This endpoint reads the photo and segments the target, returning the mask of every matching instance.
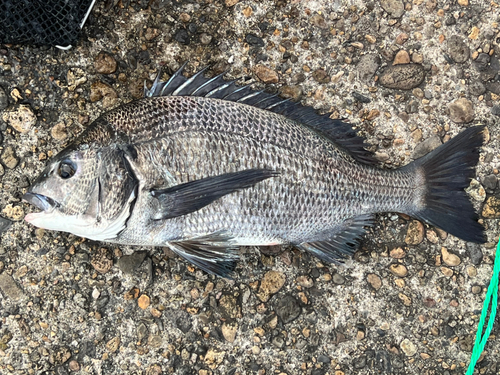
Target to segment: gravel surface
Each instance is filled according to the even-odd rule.
[[[500,104],[500,8],[495,2],[472,0],[289,1],[183,0],[98,1],[78,44],[68,52],[46,47],[0,45],[0,368],[1,374],[332,374],[465,374],[483,301],[491,274],[499,228]],[[247,248],[233,281],[210,277],[163,248],[128,248],[92,242],[67,234],[37,229],[21,220],[31,208],[19,199],[48,159],[103,112],[142,95],[143,81],[151,82],[161,67],[167,76],[186,61],[189,74],[210,64],[209,75],[228,70],[227,77],[249,82],[352,122],[365,137],[385,168],[399,167],[425,154],[469,126],[485,124],[489,129],[477,173],[468,190],[487,229],[488,242],[485,246],[466,243],[401,214],[380,215],[353,260],[344,267],[329,266],[291,248]],[[494,374],[500,372],[498,320],[475,373]]]

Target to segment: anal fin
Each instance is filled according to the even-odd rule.
[[[199,237],[184,241],[169,242],[167,245],[171,250],[194,265],[208,273],[221,277],[231,279],[230,275],[234,269],[239,258],[238,247],[233,242],[231,238],[226,236],[222,233],[215,233],[210,235]]]
[[[347,258],[353,255],[357,249],[359,245],[360,238],[367,232],[365,227],[373,225],[373,215],[363,215],[348,220],[342,224],[340,228],[334,233],[329,236],[325,235],[325,239],[322,239],[309,242],[304,242],[296,246],[300,249],[311,253],[323,261],[337,264],[342,263]]]

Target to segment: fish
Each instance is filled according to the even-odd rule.
[[[69,233],[92,240],[125,245],[167,247],[194,265],[213,275],[230,278],[238,262],[240,246],[291,245],[314,256],[327,263],[340,264],[354,254],[367,230],[375,224],[375,214],[387,212],[402,213],[437,227],[465,241],[485,243],[484,229],[465,191],[474,175],[484,137],[485,126],[472,126],[424,156],[398,169],[381,168],[373,153],[367,150],[365,141],[349,123],[320,114],[310,107],[224,79],[224,74],[206,78],[206,67],[190,77],[184,77],[184,65],[166,81],[161,81],[159,74],[149,90],[146,85],[144,98],[124,104],[100,116],[53,158],[24,194],[23,199],[37,209],[24,217],[27,222],[37,227]]]

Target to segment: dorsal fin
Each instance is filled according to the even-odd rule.
[[[212,78],[206,78],[203,74],[207,69],[207,67],[199,71],[189,78],[184,77],[183,73],[186,62],[165,82],[160,81],[160,71],[150,90],[145,87],[145,97],[174,96],[192,96],[216,98],[245,104],[276,113],[298,122],[315,130],[346,151],[356,160],[366,164],[377,164],[378,162],[370,151],[365,149],[364,139],[358,136],[351,125],[340,120],[331,119],[329,114],[320,115],[311,107],[306,107],[299,103],[292,102],[276,95],[254,90],[249,86],[239,86],[234,81],[226,81],[223,77],[225,73],[220,74]]]

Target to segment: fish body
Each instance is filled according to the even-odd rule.
[[[423,158],[397,170],[381,170],[348,124],[319,115],[309,108],[226,82],[220,76],[209,79],[198,73],[188,80],[179,71],[166,83],[156,81],[145,98],[123,105],[101,116],[71,144],[54,158],[29,189],[25,199],[43,211],[26,215],[26,220],[39,227],[64,231],[95,240],[131,245],[167,246],[206,271],[223,276],[230,272],[237,257],[236,246],[290,244],[311,252],[326,262],[338,262],[354,252],[366,227],[373,224],[373,214],[380,212],[400,212],[428,221],[467,241],[484,242],[483,232],[472,206],[464,192],[478,159],[478,149],[482,142],[482,127],[472,127]]]

